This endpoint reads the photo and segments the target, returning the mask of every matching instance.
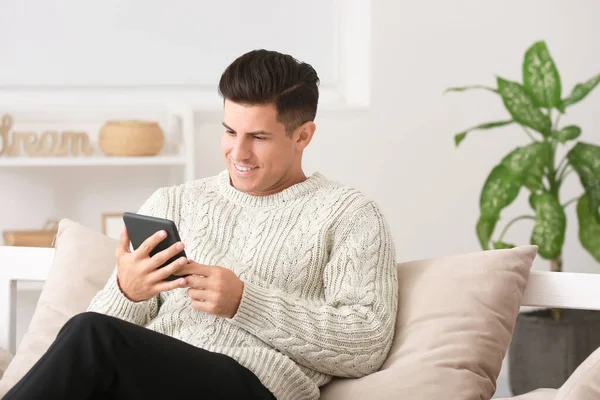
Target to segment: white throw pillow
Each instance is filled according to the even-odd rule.
[[[44,354],[56,337],[61,328],[72,316],[85,311],[94,295],[104,286],[115,266],[115,252],[118,241],[96,232],[67,218],[60,221],[55,244],[55,254],[52,265],[42,291],[27,332],[21,340],[14,358],[6,370],[0,384],[0,399],[11,389]]]
[[[395,336],[391,352],[380,371],[359,379],[335,379],[323,388],[321,400],[364,400],[404,399],[417,400],[446,399],[490,399],[496,390],[496,381],[510,342],[533,261],[537,253],[537,246],[523,246],[511,249],[485,251],[402,263],[398,265],[399,301]]]

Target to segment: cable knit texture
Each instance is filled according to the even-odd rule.
[[[244,291],[238,311],[233,318],[221,318],[193,309],[185,288],[163,293],[147,301],[132,303],[121,293],[116,281],[116,269],[103,290],[94,297],[88,309],[114,316],[165,334],[210,351],[226,354],[255,373],[264,385],[279,399],[319,399],[319,387],[330,381],[332,377],[360,377],[377,371],[386,359],[392,343],[397,309],[397,281],[394,248],[387,224],[375,203],[355,189],[333,182],[317,172],[302,182],[273,195],[254,196],[238,191],[230,185],[228,172],[224,170],[218,175],[177,186],[158,189],[140,208],[139,213],[173,220],[177,225],[188,256],[199,263],[230,268],[244,281]]]

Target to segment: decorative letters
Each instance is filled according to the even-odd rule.
[[[92,152],[88,135],[84,132],[64,131],[60,133],[57,131],[45,131],[39,136],[33,132],[12,132],[12,141],[10,135],[13,122],[13,117],[9,114],[3,114],[0,124],[0,156],[4,154],[8,156],[19,156],[22,148],[28,156],[66,156],[70,154],[77,156],[81,153],[86,156],[90,156]]]

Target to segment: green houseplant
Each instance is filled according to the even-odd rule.
[[[463,92],[469,90],[484,90],[497,95],[508,112],[507,119],[483,123],[456,134],[454,138],[457,148],[471,131],[492,129],[513,125],[524,131],[531,143],[516,148],[504,156],[488,175],[480,193],[479,216],[475,230],[482,249],[497,249],[514,247],[504,236],[515,222],[528,219],[534,222],[529,242],[538,246],[540,256],[549,261],[551,271],[563,271],[562,249],[564,244],[567,221],[565,209],[576,202],[579,243],[600,263],[600,146],[580,140],[582,129],[576,125],[561,126],[560,119],[573,106],[585,98],[600,82],[600,74],[574,86],[569,95],[563,96],[560,74],[544,40],[533,43],[526,51],[522,65],[522,83],[496,76],[496,88],[480,85],[447,88],[446,92]],[[577,365],[600,345],[600,313],[577,314],[576,310],[563,310],[553,309],[520,314],[514,334],[509,356],[518,357],[518,362],[510,363],[510,380],[514,395],[540,387],[559,387]],[[497,229],[502,211],[517,198],[522,189],[529,191],[530,214],[517,216],[509,220],[502,230]],[[577,196],[565,201],[562,197],[561,189],[566,178],[578,176],[584,191]],[[566,342],[569,335],[579,342],[587,335],[592,337],[587,347]],[[565,357],[575,361],[568,366]],[[531,354],[522,354],[530,349]],[[544,355],[533,354],[541,351]]]

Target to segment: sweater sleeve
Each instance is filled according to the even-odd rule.
[[[87,310],[113,316],[138,325],[145,325],[158,314],[158,295],[152,298],[141,302],[134,302],[130,300],[124,295],[119,286],[117,278],[117,268],[115,267],[104,288],[96,294],[89,305]],[[144,203],[137,212],[144,215],[168,218],[169,203],[168,192],[167,188],[161,188],[154,192]]]
[[[377,371],[386,359],[393,340],[398,299],[397,274],[393,244],[388,227],[381,214],[373,203],[365,206],[342,227],[341,238],[333,247],[323,274],[324,297],[319,301],[306,301],[293,294],[268,286],[245,282],[242,299],[237,312],[229,321],[248,331],[303,366],[325,374],[343,377],[360,377]]]

